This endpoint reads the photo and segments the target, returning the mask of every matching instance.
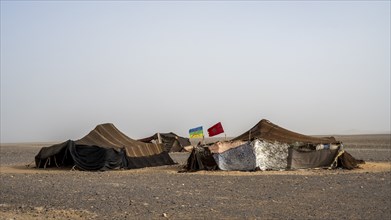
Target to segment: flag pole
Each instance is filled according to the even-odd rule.
[[[225,141],[227,141],[227,137],[225,131],[224,133],[225,137]]]

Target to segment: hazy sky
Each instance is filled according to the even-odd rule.
[[[79,139],[100,123],[111,122],[131,138],[141,138],[157,132],[173,132],[188,137],[188,129],[203,125],[205,133],[208,127],[221,121],[228,136],[238,136],[264,118],[291,130],[307,134],[323,134],[377,132],[390,132],[390,1],[302,1],[294,2],[250,1],[246,2],[224,1],[149,1],[86,1],[82,2],[74,1],[1,1],[1,142],[44,141],[63,141],[67,139]]]

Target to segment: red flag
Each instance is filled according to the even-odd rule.
[[[218,123],[211,127],[207,130],[209,135],[209,137],[211,137],[219,134],[224,132],[224,130],[221,123],[222,122],[218,122]]]

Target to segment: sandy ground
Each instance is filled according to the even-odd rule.
[[[368,136],[346,136],[344,142],[348,152],[354,156],[367,161],[361,168],[353,171],[316,169],[291,171],[230,172],[224,171],[185,173],[177,173],[188,157],[189,153],[174,153],[170,154],[179,165],[129,170],[121,170],[105,172],[94,172],[72,171],[68,169],[54,169],[38,170],[27,166],[45,143],[33,144],[9,144],[0,146],[0,219],[165,219],[320,219],[391,219],[391,144],[389,140],[390,135]]]

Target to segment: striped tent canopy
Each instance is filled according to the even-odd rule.
[[[123,133],[110,123],[98,125],[84,137],[76,141],[70,140],[48,147],[43,147],[35,157],[36,168],[56,167],[75,166],[83,170],[103,170],[123,168],[126,169],[175,164],[166,151],[163,151],[163,145],[156,143],[146,143],[132,139]]]
[[[272,123],[269,120],[263,119],[257,123],[257,124],[247,131],[232,140],[243,140],[245,141],[257,138],[270,141],[277,141],[282,143],[286,143],[290,144],[298,142],[301,143],[314,144],[337,143],[336,139],[333,137],[317,137],[309,136],[297,133],[281,127]]]

